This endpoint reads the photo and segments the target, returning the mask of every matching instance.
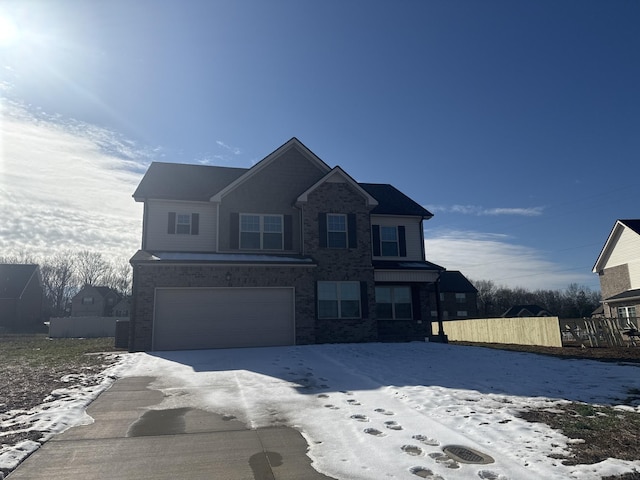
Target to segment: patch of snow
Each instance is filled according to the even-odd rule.
[[[567,466],[553,456],[568,455],[570,443],[577,443],[543,424],[529,423],[517,417],[519,411],[534,408],[553,409],[572,401],[616,406],[629,390],[640,389],[638,365],[623,365],[583,360],[567,360],[524,353],[431,343],[375,344],[330,345],[122,354],[120,363],[104,372],[104,382],[110,384],[114,377],[148,376],[156,378],[151,387],[163,392],[164,400],[152,409],[192,407],[236,417],[252,428],[285,425],[298,429],[308,442],[314,468],[327,475],[346,480],[390,478],[413,480],[418,478],[530,480],[592,479],[624,473],[640,468],[640,463],[611,459],[592,465]],[[19,418],[16,428],[34,419],[39,431],[48,428],[50,435],[89,420],[83,410],[104,384],[97,388],[63,389],[54,393],[50,402],[31,412],[19,412],[12,418],[0,418],[3,428]],[[492,457],[496,462],[484,465],[459,463],[442,452],[447,445],[459,445]],[[15,462],[16,453],[0,450],[0,468]],[[640,412],[638,405],[619,408]]]

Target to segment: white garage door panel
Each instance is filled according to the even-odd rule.
[[[245,347],[262,346],[293,345],[294,340],[293,288],[267,288],[199,289],[177,288],[175,289],[157,289],[156,296],[154,327],[154,350],[162,350]]]

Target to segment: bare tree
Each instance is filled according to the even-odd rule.
[[[73,283],[74,270],[73,257],[70,251],[57,254],[49,260],[41,263],[40,268],[42,282],[45,298],[49,308],[48,315],[55,316],[65,316],[66,312],[66,307],[77,289]]]
[[[102,280],[103,285],[111,288],[115,290],[123,297],[129,296],[131,294],[132,274],[132,266],[126,261],[122,261],[110,264]]]
[[[97,285],[103,280],[103,276],[107,273],[109,266],[107,262],[100,253],[87,250],[81,250],[75,254],[75,269],[78,283],[80,287],[88,285],[93,286]]]

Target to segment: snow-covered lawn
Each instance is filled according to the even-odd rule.
[[[531,408],[550,408],[572,401],[618,406],[631,390],[640,391],[640,367],[583,360],[566,360],[531,354],[433,343],[381,344],[376,343],[198,351],[164,352],[152,354],[123,354],[120,363],[104,372],[101,386],[56,393],[49,403],[31,412],[0,417],[0,427],[35,420],[29,428],[56,433],[70,426],[92,421],[84,412],[87,401],[109,385],[112,377],[149,376],[157,378],[151,386],[162,391],[166,398],[152,409],[191,407],[234,416],[253,428],[284,424],[296,428],[306,437],[315,469],[337,479],[471,479],[593,479],[640,469],[640,461],[628,462],[612,459],[593,465],[566,466],[549,456],[566,454],[569,439],[542,424],[529,423],[517,417],[516,412]],[[496,462],[484,465],[459,463],[441,453],[443,446],[460,445],[491,456]],[[0,469],[18,460],[21,454],[14,449],[0,452]],[[637,405],[618,408],[640,412]],[[37,446],[25,441],[24,452]]]

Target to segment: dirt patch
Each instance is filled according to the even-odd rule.
[[[593,464],[611,458],[632,461],[640,459],[640,443],[637,438],[640,427],[640,414],[608,407],[577,403],[554,407],[553,411],[541,410],[532,410],[521,412],[520,417],[528,421],[543,423],[559,431],[576,442],[569,445],[570,456],[558,458],[566,465]],[[589,347],[550,347],[452,342],[456,344],[548,355],[568,359],[578,359],[622,363],[640,363],[640,347],[619,347],[615,348]],[[640,390],[630,390],[627,394],[627,398],[620,399],[620,404],[637,405],[640,400]],[[640,480],[640,470],[621,475],[604,477],[601,480]]]

